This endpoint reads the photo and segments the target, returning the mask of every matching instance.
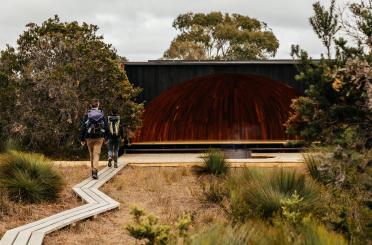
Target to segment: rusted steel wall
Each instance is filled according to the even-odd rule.
[[[143,127],[138,131],[134,140],[135,142],[156,141],[202,140],[271,140],[287,139],[283,125],[288,117],[291,100],[299,95],[299,91],[283,83],[264,76],[248,74],[226,73],[217,74],[198,77],[178,84],[170,88],[152,100],[146,107],[143,119]]]

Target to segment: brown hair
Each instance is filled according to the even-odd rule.
[[[99,100],[97,99],[93,99],[91,103],[91,108],[97,108],[99,105]]]

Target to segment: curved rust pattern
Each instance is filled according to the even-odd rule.
[[[146,108],[143,119],[143,126],[137,133],[134,142],[159,141],[204,140],[277,140],[286,139],[284,123],[288,117],[291,100],[299,95],[297,91],[282,83],[263,76],[234,74],[218,74],[199,77],[174,86],[155,98]]]

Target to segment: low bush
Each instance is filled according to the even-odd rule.
[[[372,227],[372,177],[371,150],[358,152],[350,149],[344,149],[340,147],[332,148],[321,148],[311,152],[305,155],[305,161],[310,176],[326,187],[322,195],[322,206],[318,215],[319,220],[336,231],[343,233],[347,237],[351,244],[367,244],[371,243],[372,231],[370,227]]]
[[[160,224],[159,219],[155,216],[150,214],[146,216],[144,210],[133,206],[131,213],[133,216],[135,222],[131,224],[126,225],[125,229],[129,232],[129,235],[139,240],[145,241],[147,245],[154,245],[177,244],[187,244],[188,240],[189,230],[192,220],[190,215],[186,214],[179,218],[178,222],[174,224]]]
[[[226,245],[224,244],[235,245],[249,244],[258,245],[337,245],[345,245],[347,244],[344,238],[340,235],[328,230],[323,226],[310,222],[301,224],[297,227],[281,222],[276,223],[273,225],[260,221],[251,220],[243,224],[235,225],[229,225],[217,224],[212,226],[197,234],[192,236],[190,244],[195,245]]]
[[[293,170],[286,170],[282,169],[273,171],[267,170],[260,171],[245,169],[231,176],[229,185],[230,191],[231,213],[235,219],[244,219],[253,216],[257,216],[267,218],[275,216],[275,214],[281,214],[283,210],[283,202],[296,196],[299,201],[296,204],[296,209],[291,212],[300,212],[302,215],[306,213],[311,213],[316,207],[320,197],[320,187],[310,179],[306,178],[304,174],[300,174]]]
[[[21,201],[34,203],[44,201],[51,201],[57,199],[58,195],[63,187],[63,181],[61,176],[54,170],[50,160],[39,154],[14,151],[8,151],[0,155],[0,184],[7,192],[11,200]]]
[[[197,173],[202,174],[212,174],[218,176],[225,175],[229,170],[229,165],[225,158],[223,153],[219,150],[215,149],[210,149],[212,150],[207,151],[203,157],[203,164],[201,167],[197,167],[196,169]]]
[[[305,161],[309,174],[316,180],[324,184],[328,184],[338,188],[347,189],[353,189],[357,188],[369,191],[372,184],[372,150],[367,150],[359,152],[351,149],[346,149],[339,146],[338,147],[329,149],[323,148],[319,148],[314,151],[318,152],[315,154],[313,149],[309,154],[305,154]]]

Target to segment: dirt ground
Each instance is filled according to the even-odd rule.
[[[224,213],[219,207],[212,205],[207,205],[200,200],[200,187],[199,183],[200,179],[192,172],[190,168],[154,167],[140,168],[142,167],[127,167],[120,172],[115,178],[102,187],[103,191],[114,199],[119,201],[121,205],[119,209],[99,215],[96,218],[80,222],[75,226],[71,226],[47,235],[43,244],[87,244],[92,245],[105,244],[140,244],[130,237],[125,229],[125,225],[133,222],[130,212],[132,206],[136,206],[144,209],[148,214],[152,213],[159,217],[161,223],[171,223],[176,222],[183,213],[188,213],[192,214],[194,218],[193,229],[198,229],[217,220],[221,221],[225,220]]]
[[[72,188],[75,184],[79,183],[88,176],[90,175],[90,169],[86,166],[80,166],[76,167],[55,167],[62,175],[66,185],[59,198],[56,202],[51,203],[33,204],[27,204],[10,202],[4,194],[0,195],[0,239],[7,230],[51,215],[74,207],[82,205],[82,201],[73,193]]]

